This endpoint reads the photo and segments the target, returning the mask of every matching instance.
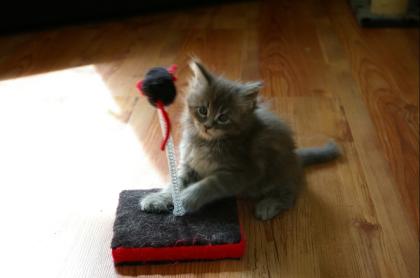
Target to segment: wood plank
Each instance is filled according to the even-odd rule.
[[[418,108],[419,98],[418,90],[419,86],[418,47],[412,50],[411,45],[418,45],[418,34],[416,30],[405,30],[401,32],[397,29],[387,29],[375,31],[359,29],[349,13],[344,16],[334,16],[333,26],[339,40],[335,45],[342,45],[343,55],[347,56],[350,63],[352,76],[359,86],[363,99],[366,104],[379,137],[380,143],[389,164],[399,190],[405,201],[405,205],[409,209],[412,218],[417,224],[417,231],[419,224],[419,154],[419,106]],[[412,41],[412,36],[417,33],[417,37]]]
[[[408,218],[408,214],[404,207],[402,199],[397,189],[394,178],[389,171],[389,166],[385,161],[372,123],[358,87],[354,81],[351,74],[351,67],[345,59],[330,60],[331,70],[330,74],[331,78],[329,83],[337,94],[345,110],[350,128],[352,130],[355,143],[371,193],[371,197],[374,203],[378,217],[377,221],[380,221],[389,250],[385,251],[383,261],[384,266],[386,260],[388,265],[393,264],[391,269],[380,268],[381,271],[386,271],[382,275],[413,277],[418,273],[418,255],[416,249],[419,243],[416,239],[415,224],[412,220]],[[334,39],[334,32],[328,19],[320,24],[320,33],[324,32],[328,32],[333,39],[332,43],[338,42],[337,38]],[[391,224],[395,221],[401,221],[401,224]],[[402,233],[406,235],[404,238],[398,237]],[[399,252],[399,256],[391,255],[395,252]]]

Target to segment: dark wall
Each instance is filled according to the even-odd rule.
[[[34,0],[27,3],[23,1],[9,0],[3,0],[0,5],[0,33],[11,33],[52,27],[61,25],[87,22],[137,15],[149,12],[153,12],[174,9],[182,9],[215,3],[228,2],[234,2],[231,0],[205,0],[201,1],[195,0],[136,0],[132,1],[124,0],[105,0],[101,1],[97,0],[88,0],[81,2],[66,0],[57,0],[50,2],[43,0]]]

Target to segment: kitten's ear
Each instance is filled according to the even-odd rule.
[[[249,82],[242,85],[240,89],[241,99],[242,105],[246,110],[250,109],[252,110],[256,108],[259,92],[263,85],[263,83],[259,81],[255,81],[257,82]]]
[[[255,106],[259,92],[263,85],[264,84],[260,81],[255,81],[257,82],[249,82],[242,85],[241,92],[242,95],[245,100],[245,101],[253,103]]]
[[[213,78],[212,74],[197,60],[195,59],[193,59],[190,63],[189,65],[194,74],[194,79],[200,83],[206,82],[205,83],[209,84],[212,82]]]

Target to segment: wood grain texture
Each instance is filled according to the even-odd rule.
[[[357,82],[376,129],[380,135],[379,139],[387,160],[390,165],[399,190],[412,217],[417,223],[418,230],[419,176],[419,122],[418,118],[419,88],[419,78],[418,65],[419,57],[418,48],[412,48],[411,44],[419,45],[418,34],[415,38],[416,30],[405,30],[401,33],[393,29],[384,29],[374,33],[370,30],[361,30],[355,27],[355,23],[344,15],[351,15],[347,12],[343,14],[334,14],[332,23],[350,63],[352,76]]]
[[[345,1],[278,1],[274,0],[217,5],[140,16],[123,20],[69,27],[0,38],[0,215],[2,222],[0,241],[2,247],[0,277],[141,277],[145,276],[192,277],[418,277],[419,177],[418,167],[419,101],[418,29],[360,29]],[[272,109],[292,126],[298,146],[320,145],[332,137],[341,145],[344,156],[336,162],[307,169],[307,184],[293,209],[270,221],[262,222],[254,219],[252,202],[240,200],[240,218],[249,242],[246,253],[242,260],[186,263],[167,265],[114,267],[109,246],[119,191],[125,189],[162,187],[168,180],[165,156],[159,149],[160,129],[155,111],[136,91],[135,84],[151,66],[179,64],[178,79],[179,99],[169,110],[174,123],[174,142],[179,143],[180,131],[178,118],[182,112],[185,87],[190,75],[187,63],[191,55],[197,55],[212,69],[232,79],[263,80],[265,85],[261,93],[270,103]]]

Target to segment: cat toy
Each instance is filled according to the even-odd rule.
[[[148,194],[158,190],[124,190],[120,194],[113,230],[113,237],[111,245],[113,258],[116,265],[136,263],[140,264],[158,262],[170,262],[200,260],[235,259],[242,257],[245,251],[245,241],[238,218],[237,206],[235,198],[224,199],[205,206],[197,212],[189,214],[183,209],[180,197],[180,187],[177,176],[175,149],[171,133],[171,122],[165,107],[173,103],[176,97],[175,76],[176,64],[169,68],[157,67],[149,70],[142,81],[138,82],[137,87],[153,106],[157,108],[163,137],[160,148],[166,152],[167,159],[170,176],[174,208],[172,213],[148,213],[141,210],[138,202]]]

